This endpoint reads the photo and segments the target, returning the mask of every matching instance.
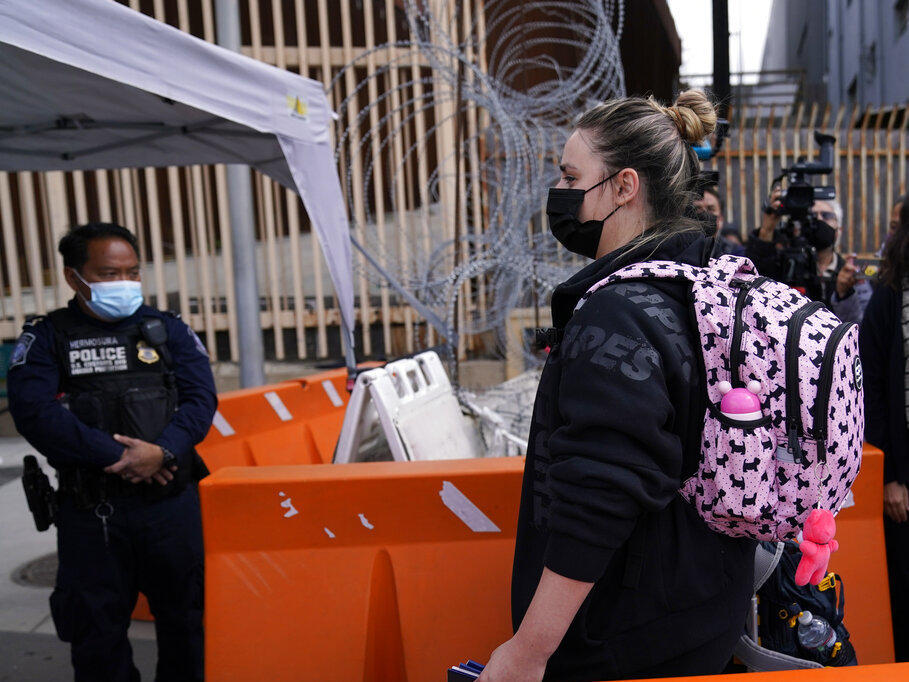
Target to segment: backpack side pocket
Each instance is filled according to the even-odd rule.
[[[777,439],[770,427],[770,419],[767,415],[757,420],[741,421],[726,417],[711,403],[706,412],[702,443],[702,454],[698,471],[683,487],[682,492],[710,527],[719,532],[732,536],[747,536],[770,540],[775,539],[774,509],[777,502],[773,453],[776,449]]]

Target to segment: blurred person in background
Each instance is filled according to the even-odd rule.
[[[704,189],[702,197],[693,202],[695,207],[715,217],[717,230],[718,232],[722,230],[724,226],[723,205],[719,192],[716,186],[712,186]]]
[[[901,209],[908,196],[904,194],[896,198],[892,206],[887,227],[887,231],[879,249],[876,255],[881,256],[890,237],[895,233],[899,223],[899,216]]]
[[[716,257],[727,254],[736,255],[744,255],[745,251],[738,229],[731,225],[727,225],[725,221],[723,201],[716,185],[704,189],[702,197],[693,202],[695,208],[710,215],[715,219],[717,234],[718,236],[713,254]]]
[[[865,436],[867,441],[884,451],[884,522],[896,661],[909,661],[909,486],[909,379],[909,234],[909,203],[902,201],[897,223],[891,232],[884,249],[880,283],[870,299],[860,330],[860,350],[864,376],[864,392],[866,421]]]
[[[728,226],[723,228],[719,231],[717,247],[714,253],[714,257],[726,254],[738,256],[744,256],[746,250],[741,238],[739,231],[734,227]]]

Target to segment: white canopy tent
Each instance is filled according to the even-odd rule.
[[[350,364],[352,357],[354,319],[350,237],[346,213],[328,132],[332,114],[320,83],[213,45],[109,0],[0,0],[0,171],[62,171],[225,163],[250,165],[300,194],[320,240],[338,298]]]

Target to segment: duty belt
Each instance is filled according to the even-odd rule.
[[[102,502],[118,498],[141,497],[149,500],[160,499],[174,495],[181,491],[185,486],[176,486],[166,495],[162,495],[160,490],[156,489],[159,484],[130,483],[115,475],[82,468],[67,468],[59,471],[59,493],[71,497],[78,508],[91,508]]]

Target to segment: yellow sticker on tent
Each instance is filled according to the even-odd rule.
[[[306,120],[308,116],[308,105],[301,97],[292,95],[286,95],[286,100],[288,109],[291,116],[297,117]]]

